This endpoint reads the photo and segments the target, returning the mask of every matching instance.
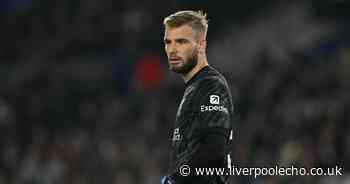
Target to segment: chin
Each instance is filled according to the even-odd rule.
[[[195,59],[189,60],[189,61],[176,64],[170,64],[169,67],[170,70],[176,73],[185,74],[186,74],[193,70],[194,67],[198,64],[196,58]]]
[[[170,70],[176,73],[183,73],[183,68],[175,67],[170,67]]]
[[[190,69],[182,66],[183,67],[171,67],[170,70],[176,73],[183,74],[184,75],[190,72],[193,68]]]

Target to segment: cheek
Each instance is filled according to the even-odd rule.
[[[165,51],[168,56],[170,52],[169,51],[167,47],[165,47]]]
[[[191,57],[193,54],[195,50],[195,48],[191,47],[189,48],[187,48],[185,52],[184,53],[184,54],[186,57],[187,58]]]

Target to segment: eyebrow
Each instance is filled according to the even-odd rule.
[[[189,43],[189,39],[183,38],[182,38],[175,39],[175,42],[184,41],[188,41]],[[164,42],[167,43],[171,42],[171,40],[166,38],[165,37]]]

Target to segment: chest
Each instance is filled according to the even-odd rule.
[[[177,110],[175,122],[175,127],[184,126],[184,124],[188,124],[192,119],[195,113],[196,107],[195,97],[196,95],[196,91],[194,87],[192,87],[186,89],[179,105]]]
[[[195,107],[195,99],[194,101],[195,92],[194,88],[188,88],[190,89],[186,89],[179,105],[178,108],[176,116],[174,128],[172,134],[172,146],[178,149],[177,151],[180,152],[184,151],[186,146],[187,139],[190,134],[193,121],[196,114]]]

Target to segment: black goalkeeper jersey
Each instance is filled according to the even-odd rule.
[[[215,184],[224,183],[224,178],[221,176],[208,176],[204,177],[195,176],[194,172],[194,168],[227,168],[229,160],[231,147],[233,124],[233,106],[231,93],[226,80],[220,73],[210,66],[205,66],[190,79],[186,84],[186,88],[181,102],[178,109],[176,117],[175,125],[172,136],[171,176],[174,180],[176,184],[194,184],[198,183],[205,184]],[[191,175],[184,177],[180,175],[179,170],[182,165],[188,165],[192,170]]]

